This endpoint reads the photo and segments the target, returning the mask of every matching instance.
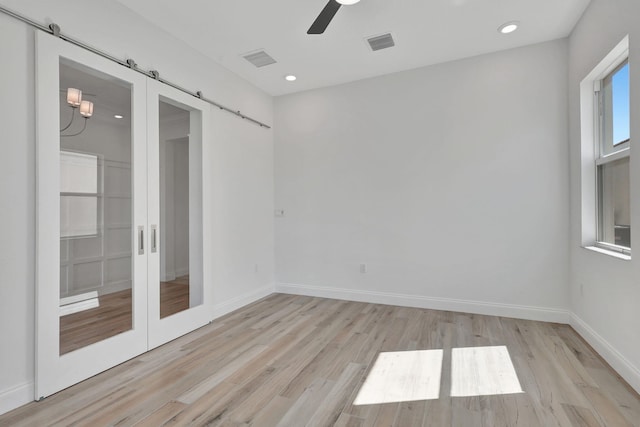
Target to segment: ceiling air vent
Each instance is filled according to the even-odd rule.
[[[387,33],[382,35],[367,38],[367,41],[372,51],[376,51],[388,48],[395,46],[395,43],[391,34]]]
[[[259,51],[253,52],[246,54],[242,55],[244,58],[258,68],[266,66],[278,62],[274,59],[263,50]]]

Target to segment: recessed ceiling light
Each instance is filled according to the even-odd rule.
[[[117,114],[113,116],[115,117],[114,118],[118,119],[122,119],[124,117],[121,115]]]
[[[339,3],[343,5],[352,5],[357,3],[361,0],[335,0]]]
[[[517,30],[518,28],[519,22],[515,21],[505,23],[498,28],[498,31],[503,34],[508,34],[513,32]]]
[[[287,75],[285,76],[285,80],[286,80],[290,82],[292,82],[296,80],[298,78],[294,75]]]

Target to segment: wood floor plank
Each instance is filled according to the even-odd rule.
[[[370,426],[383,427],[393,427],[395,422],[396,418],[400,405],[399,403],[384,403],[386,404],[376,405],[376,409],[371,411],[366,419],[364,425],[368,427]]]
[[[603,426],[611,426],[628,427],[632,425],[630,421],[625,418],[622,408],[614,403],[608,396],[604,395],[599,388],[585,387],[582,390],[585,395],[590,402],[595,410],[595,415]]]
[[[640,427],[640,397],[568,326],[480,315],[417,309],[299,296],[275,294],[217,319],[213,323],[37,403],[32,403],[0,416],[0,426],[132,426],[197,426],[204,425],[238,427],[309,426],[370,427],[377,426],[498,427],[573,426]],[[382,352],[408,352],[418,350],[443,350],[438,399],[363,405],[355,405],[354,401],[378,357]],[[506,346],[523,393],[485,396],[451,397],[453,349],[462,348]],[[483,366],[479,361],[468,361],[472,365]],[[419,369],[411,369],[409,374],[418,375]]]
[[[333,388],[336,383],[322,378],[316,378],[304,391],[278,423],[276,427],[299,427],[304,424],[305,420],[309,420],[317,408],[317,402],[321,401],[326,398]]]
[[[574,383],[580,387],[597,387],[596,383],[574,354],[560,337],[552,336],[547,341],[547,346],[549,349],[555,356],[555,361],[568,375]]]
[[[427,401],[424,410],[424,417],[422,422],[422,426],[427,427],[452,426],[452,411],[451,398],[447,397],[441,397],[442,398],[436,400]]]
[[[271,367],[265,367],[250,379],[247,383],[243,384],[239,387],[235,386],[223,396],[213,399],[207,395],[202,396],[198,401],[196,406],[202,402],[206,403],[206,409],[191,421],[193,424],[220,425],[228,421],[234,424],[242,425],[247,423],[241,421],[237,421],[230,415],[233,410],[243,405],[246,400],[258,389],[275,375],[276,370]],[[185,412],[189,412],[188,408]]]
[[[631,390],[629,385],[623,382],[617,373],[613,372],[610,368],[604,366],[600,368],[588,368],[590,375],[597,381],[599,390],[614,402],[617,409],[625,418],[635,426],[640,426],[640,406],[637,404],[638,400],[638,395]]]
[[[328,397],[320,402],[316,410],[305,425],[309,427],[317,427],[334,425],[340,417],[349,395],[363,374],[366,366],[354,363],[349,363],[336,381],[334,386],[330,391]]]
[[[156,427],[160,425],[165,424],[167,421],[175,416],[184,409],[188,405],[178,402],[174,401],[170,401],[165,404],[161,407],[156,410],[140,421],[134,424],[135,427]]]
[[[487,406],[491,408],[494,416],[492,421],[494,426],[515,427],[522,426],[524,427],[534,425],[544,425],[538,417],[534,409],[534,405],[532,399],[526,394],[516,394],[500,396],[493,396],[488,398],[490,402]]]
[[[397,427],[412,426],[422,426],[425,416],[427,404],[427,401],[413,401],[411,402],[404,402],[399,404],[398,412],[393,425]]]
[[[248,425],[256,426],[275,426],[281,420],[292,405],[291,399],[288,399],[278,395],[269,400],[268,402],[256,415],[252,420],[249,420]]]
[[[218,408],[214,407],[215,403],[223,399],[234,390],[235,385],[227,383],[223,381],[203,395],[199,399],[188,405],[176,415],[162,425],[165,426],[210,425],[217,421],[221,421],[224,414],[217,410]]]
[[[342,413],[334,425],[334,427],[362,427],[364,424],[364,419],[356,417],[343,413]]]
[[[569,419],[571,426],[576,427],[603,427],[597,420],[591,411],[587,408],[582,408],[577,406],[564,404],[562,406]]]
[[[246,364],[253,360],[266,350],[267,346],[259,345],[251,348],[232,361],[214,374],[204,380],[177,398],[178,401],[187,404],[193,403],[234,373],[242,368]]]

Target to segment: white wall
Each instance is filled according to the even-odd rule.
[[[33,29],[0,13],[0,53],[3,58],[0,104],[0,115],[3,119],[2,136],[3,153],[0,170],[0,224],[2,237],[0,247],[0,270],[3,274],[0,289],[0,337],[4,343],[11,342],[0,351],[0,413],[33,399],[34,357],[34,321],[35,193],[34,50]],[[205,261],[215,265],[216,285],[214,292],[215,315],[231,309],[271,292],[273,284],[273,133],[218,110],[211,114],[214,136],[208,143],[213,145],[216,158],[209,159],[211,167],[205,175],[208,185],[215,190],[215,215],[207,220],[215,223],[215,235],[205,237],[215,243],[215,259]],[[41,22],[57,22],[64,32],[119,57],[132,57],[142,68],[159,70],[162,76],[193,90],[201,90],[207,96],[267,123],[273,122],[272,98],[157,28],[148,24],[116,2],[87,2],[76,0],[45,1],[0,0],[3,5]]]
[[[573,313],[572,325],[640,392],[640,339],[638,333],[640,322],[640,261],[637,252],[640,247],[640,198],[636,185],[640,180],[640,159],[637,155],[637,138],[640,132],[639,112],[640,108],[640,4],[634,0],[593,0],[570,37],[569,78],[571,175],[571,305]],[[581,211],[580,97],[579,84],[595,67],[628,33],[630,37],[631,123],[632,150],[630,171],[631,189],[632,261],[625,261],[581,248],[582,216]]]
[[[274,195],[273,188],[273,144],[269,141],[265,141],[265,130],[241,120],[228,120],[228,113],[214,108],[213,113],[213,140],[224,138],[224,135],[242,135],[239,139],[227,144],[219,144],[215,146],[215,155],[211,162],[211,170],[213,174],[210,179],[213,190],[217,195],[216,202],[217,208],[215,218],[205,218],[213,222],[216,232],[213,238],[215,245],[215,263],[224,267],[220,272],[220,280],[226,287],[216,290],[214,297],[215,301],[230,301],[229,305],[220,307],[217,312],[223,309],[240,307],[242,300],[236,296],[254,292],[257,285],[267,283],[272,287],[264,290],[265,294],[273,292],[274,268],[273,251],[274,243],[273,226]]]
[[[277,289],[291,292],[552,320],[566,321],[568,270],[569,197],[567,105],[567,41],[562,40],[277,98],[275,102],[275,153],[276,209],[284,209],[284,217],[276,218],[276,255]],[[368,271],[360,274],[360,263],[365,263]]]
[[[24,403],[24,399],[30,397],[29,393],[34,375],[34,332],[35,264],[35,184],[34,71],[33,35],[26,27],[0,14],[0,35],[5,41],[0,44],[0,57],[11,59],[2,67],[0,114],[3,118],[2,147],[3,154],[0,160],[0,233],[2,237],[0,247],[0,270],[2,274],[0,281],[0,336],[4,344],[0,353],[0,413],[16,405]]]

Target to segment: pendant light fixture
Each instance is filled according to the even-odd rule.
[[[87,121],[93,114],[94,104],[90,101],[82,100],[82,90],[75,88],[68,88],[67,91],[67,98],[66,98],[68,106],[72,109],[72,114],[70,122],[60,130],[61,137],[70,137],[80,135],[86,129]],[[78,132],[71,134],[63,134],[63,132],[70,128],[74,122],[76,109],[79,109],[80,114],[84,119],[84,123],[82,129]]]

